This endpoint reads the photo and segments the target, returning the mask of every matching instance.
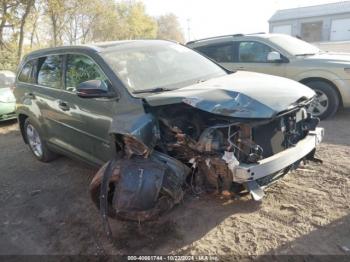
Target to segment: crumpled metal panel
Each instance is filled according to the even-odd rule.
[[[292,80],[284,78],[268,75],[249,72],[244,72],[238,71],[233,74],[211,79],[210,80],[174,90],[146,96],[143,98],[152,106],[161,106],[179,103],[185,103],[201,110],[220,115],[239,118],[262,118],[266,119],[271,118],[283,111],[291,109],[302,101],[306,101],[311,99],[315,96],[315,92],[306,86]]]
[[[196,108],[215,114],[233,117],[244,118],[262,118],[260,117],[268,118],[273,116],[277,113],[270,108],[255,100],[241,93],[236,92],[232,91],[222,90],[216,90],[216,96],[213,96],[211,92],[202,93],[201,97],[194,96],[190,96],[183,99],[183,102]]]
[[[144,144],[148,149],[148,150],[152,150],[156,143],[159,137],[159,133],[158,124],[156,120],[152,114],[147,114],[143,112],[138,112],[133,115],[131,111],[128,115],[116,115],[113,119],[112,125],[110,131],[111,134],[116,134],[125,135],[131,137],[140,142]]]

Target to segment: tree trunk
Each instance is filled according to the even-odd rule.
[[[19,62],[22,56],[22,53],[24,37],[24,28],[26,20],[34,3],[35,0],[27,0],[26,3],[25,11],[21,20],[20,27],[19,38],[18,51],[17,58]]]
[[[54,15],[53,11],[51,11],[51,15],[50,16],[52,24],[53,34],[53,45],[54,47],[57,46],[57,24],[55,14]]]
[[[35,21],[34,21],[31,33],[30,42],[30,48],[32,49],[34,43],[34,39],[36,32],[36,28],[39,17],[39,15],[36,15],[35,17]]]
[[[0,25],[0,49],[2,49],[3,45],[3,30],[6,24],[7,18],[7,5],[5,1],[2,1],[2,7],[3,11],[1,20]]]

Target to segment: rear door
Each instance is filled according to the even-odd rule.
[[[236,60],[234,56],[234,50],[233,41],[226,41],[228,42],[223,42],[209,45],[203,46],[196,48],[195,49],[199,51],[199,52],[212,59],[224,67],[228,69],[232,68],[233,67],[232,63]]]
[[[49,55],[35,59],[36,65],[34,69],[34,83],[30,86],[30,90],[25,94],[28,102],[31,101],[31,113],[35,115],[35,119],[39,122],[41,128],[40,129],[44,131],[45,140],[50,144],[63,144],[64,139],[64,135],[67,131],[67,130],[64,124],[64,120],[61,109],[58,105],[62,95],[63,81],[63,55]]]

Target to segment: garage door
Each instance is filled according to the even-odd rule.
[[[292,29],[291,25],[281,25],[279,26],[273,26],[273,33],[285,34],[290,35],[291,35],[292,31]]]
[[[346,18],[348,19],[341,19],[333,20],[332,22],[331,31],[331,35],[330,40],[333,41],[350,40],[350,18]]]

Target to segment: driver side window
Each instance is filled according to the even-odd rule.
[[[66,78],[66,90],[71,92],[75,92],[78,85],[83,82],[91,80],[101,80],[106,84],[102,87],[108,92],[108,80],[97,64],[90,58],[84,55],[67,54]]]
[[[239,62],[246,63],[244,62],[251,63],[267,63],[269,62],[267,58],[269,53],[274,50],[272,48],[266,45],[259,42],[251,41],[241,41],[243,42],[239,42],[238,49],[238,54]]]

